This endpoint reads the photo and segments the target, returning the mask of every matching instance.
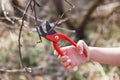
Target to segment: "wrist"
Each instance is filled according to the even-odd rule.
[[[90,54],[89,48],[86,43],[82,40],[79,40],[77,44],[78,50],[79,48],[79,53],[80,55],[84,55],[84,56],[88,62],[89,60],[89,52]]]
[[[92,47],[88,47],[89,51],[89,60],[92,60],[92,56],[91,58],[93,51]]]
[[[94,47],[88,47],[89,49],[89,60],[93,60],[97,57],[95,53],[96,53],[96,48]]]

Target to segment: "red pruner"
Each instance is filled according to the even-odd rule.
[[[52,42],[55,49],[61,56],[64,56],[63,52],[61,51],[59,45],[58,47],[58,42],[63,39],[67,41],[72,45],[76,47],[77,47],[77,44],[68,37],[66,35],[59,33],[58,33],[54,30],[50,28],[52,28],[48,22],[47,20],[46,25],[46,34],[44,31],[41,25],[40,27],[39,25],[38,29],[41,34],[41,36]],[[85,51],[85,56],[87,56],[87,55]]]

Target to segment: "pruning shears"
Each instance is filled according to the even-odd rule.
[[[58,42],[62,39],[63,39],[67,41],[74,46],[77,47],[77,44],[68,37],[65,35],[61,33],[57,33],[55,30],[54,31],[47,20],[46,23],[46,34],[44,31],[41,25],[40,27],[39,25],[38,29],[41,34],[41,36],[52,42],[55,49],[61,56],[64,56],[63,52],[61,51],[59,45],[58,47]],[[86,51],[85,54],[84,52],[85,56],[87,56]]]

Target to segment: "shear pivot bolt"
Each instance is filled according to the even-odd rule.
[[[55,36],[55,38],[54,36],[55,40],[59,39],[59,36]]]

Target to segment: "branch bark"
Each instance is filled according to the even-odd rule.
[[[62,0],[53,0],[54,4],[55,4],[56,10],[58,15],[62,15],[64,12]],[[66,24],[68,29],[75,30],[75,28],[73,24],[68,20],[67,19]],[[66,18],[67,17],[65,13],[63,17],[64,18]]]
[[[86,37],[85,34],[85,30],[88,23],[92,14],[94,11],[104,0],[96,0],[90,8],[82,21],[79,27],[79,28],[76,29],[76,38],[77,40],[82,39],[84,39]]]
[[[85,30],[89,20],[90,20],[90,18],[95,9],[105,0],[96,0],[92,5],[85,16],[81,23],[78,27],[79,28],[75,28],[74,26],[69,20],[67,21],[66,22],[68,29],[76,30],[76,41],[78,41],[80,39],[84,39],[85,37]],[[63,7],[62,0],[53,0],[58,14],[60,14],[64,13]],[[65,13],[64,18],[67,17]]]
[[[22,18],[22,22],[20,28],[18,40],[19,52],[20,59],[22,67],[25,67],[23,63],[21,50],[21,35],[24,24],[24,19],[27,11],[32,1],[33,0],[29,0],[29,1],[26,7]]]

